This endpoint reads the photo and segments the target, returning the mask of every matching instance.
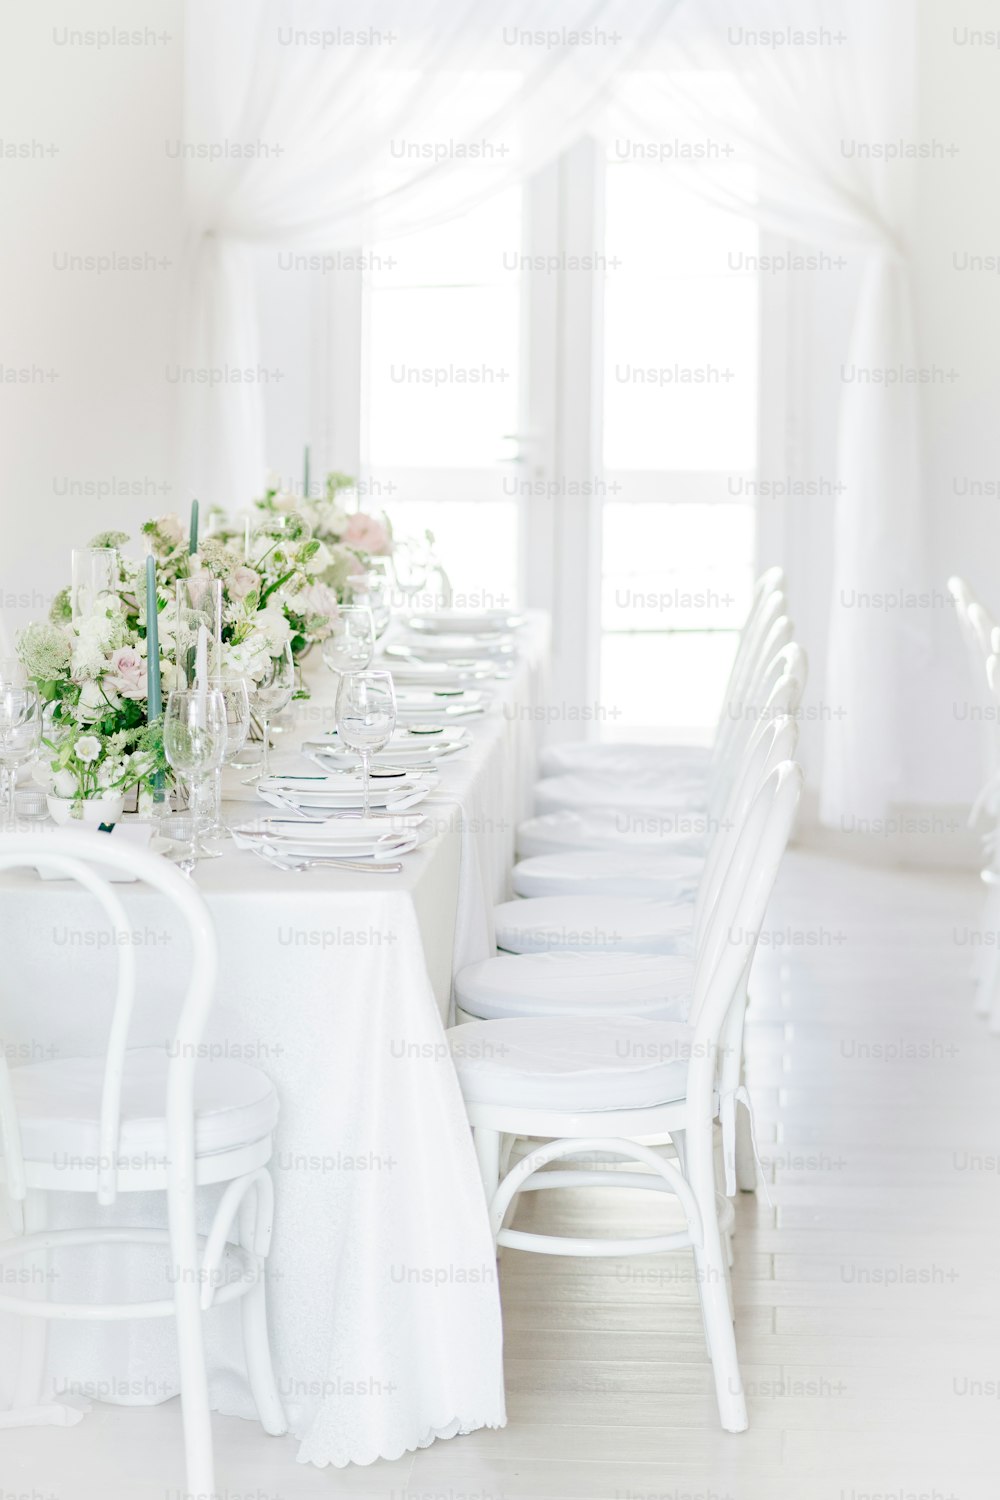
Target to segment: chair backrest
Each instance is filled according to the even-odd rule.
[[[976,600],[969,604],[965,613],[973,640],[980,653],[980,669],[992,648],[992,633],[995,627],[994,621],[983,605]]]
[[[9,833],[0,838],[0,870],[39,866],[77,882],[95,897],[114,931],[113,947],[117,957],[117,978],[103,1074],[97,1199],[103,1205],[112,1204],[117,1197],[121,1100],[125,1055],[136,990],[135,949],[131,942],[132,928],[121,901],[103,871],[110,869],[130,875],[160,891],[183,921],[191,943],[191,970],[168,1062],[167,1105],[168,1136],[173,1148],[169,1169],[176,1174],[194,1173],[194,1078],[199,1045],[214,994],[218,964],[215,933],[207,907],[194,885],[161,857],[101,834],[59,829],[50,833]],[[7,1062],[0,1048],[0,1121],[9,1197],[23,1200],[26,1190],[20,1132]]]
[[[743,629],[733,666],[725,689],[716,729],[716,747],[721,737],[725,735],[733,707],[739,704],[760,668],[769,632],[774,622],[787,612],[787,600],[783,590],[777,589],[764,594]]]
[[[712,749],[712,760],[715,765],[723,764],[731,749],[733,740],[739,733],[747,700],[753,697],[769,664],[780,649],[794,638],[794,624],[783,608],[783,595],[771,595],[762,623],[765,627],[762,635],[753,648],[736,689],[724,704]]]
[[[768,637],[768,653],[741,703],[732,709],[730,727],[724,748],[712,766],[712,785],[728,789],[741,761],[759,718],[765,712],[770,696],[779,681],[787,672],[794,678],[798,695],[789,705],[789,712],[797,710],[805,687],[807,672],[807,663],[804,651],[793,639],[793,624],[785,615],[774,623]]]
[[[776,707],[759,721],[708,848],[695,902],[694,929],[696,953],[706,937],[707,919],[714,907],[725,874],[758,793],[777,766],[785,761],[794,759],[798,742],[798,722],[782,708]],[[776,704],[789,696],[781,679],[772,696]]]
[[[723,817],[750,750],[762,726],[772,719],[787,716],[797,719],[808,675],[808,663],[804,649],[792,640],[779,648],[763,676],[759,691],[755,691],[754,700],[744,706],[738,741],[734,741],[727,763],[715,769],[709,801],[709,812],[713,822],[718,822]],[[761,702],[760,694],[769,684],[770,688]]]
[[[697,959],[690,1022],[695,1028],[688,1096],[700,1095],[702,1102],[710,1102],[719,1056],[719,1043],[728,1017],[749,970],[782,857],[790,836],[803,782],[802,770],[793,760],[777,765],[757,794],[724,874]]]
[[[774,566],[765,570],[754,582],[749,610],[740,632],[739,640],[726,687],[724,703],[729,702],[748,653],[756,642],[759,618],[769,597],[773,594],[784,589],[785,576],[783,568]]]

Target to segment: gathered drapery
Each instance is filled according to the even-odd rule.
[[[186,475],[199,495],[242,504],[264,478],[263,389],[251,250],[261,244],[317,250],[368,243],[450,218],[541,166],[599,123],[655,151],[678,130],[695,150],[666,163],[692,188],[796,241],[865,257],[847,361],[839,373],[838,488],[823,723],[820,816],[832,827],[883,815],[900,788],[906,719],[901,697],[915,633],[904,609],[865,608],[863,600],[902,597],[920,569],[916,364],[905,246],[911,176],[904,146],[913,133],[913,16],[906,0],[712,0],[560,0],[540,9],[529,0],[458,4],[455,0],[378,0],[364,7],[325,0],[217,0],[188,8],[185,166],[190,231],[186,349],[182,370]]]

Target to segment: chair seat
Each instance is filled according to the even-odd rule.
[[[524,955],[504,954],[463,968],[454,980],[458,1008],[480,1020],[548,1016],[639,1016],[661,1020],[684,1020],[688,1016],[694,980],[694,961],[687,955],[550,952]]]
[[[556,896],[510,901],[494,908],[497,948],[510,953],[534,953],[561,950],[589,953],[604,951],[651,953],[689,952],[694,910],[694,896],[670,901],[632,900],[593,896]]]
[[[591,849],[628,851],[655,850],[672,853],[704,854],[710,834],[710,818],[704,811],[672,810],[643,813],[606,807],[586,810],[567,809],[524,820],[517,829],[517,851],[521,858]]]
[[[694,1043],[694,1029],[683,1023],[657,1022],[633,1018],[616,1021],[543,1018],[469,1022],[446,1033],[466,1103],[581,1113],[641,1109],[680,1100],[685,1095],[688,1066]]]
[[[704,863],[701,855],[668,855],[644,850],[630,851],[584,851],[536,856],[519,862],[511,873],[514,893],[524,898],[552,895],[607,895],[638,898],[670,898],[688,894],[700,878]]]
[[[664,776],[707,775],[713,752],[707,747],[678,745],[590,742],[582,741],[553,745],[542,750],[539,759],[539,770],[542,777],[557,776],[568,773],[598,771],[620,776],[649,769]]]
[[[59,1060],[10,1069],[10,1077],[19,1120],[25,1161],[37,1162],[93,1160],[100,1151],[100,1114],[105,1062],[104,1057]],[[196,1156],[210,1156],[255,1143],[271,1135],[278,1117],[278,1098],[273,1084],[260,1070],[229,1059],[201,1063],[195,1073]],[[119,1156],[130,1163],[162,1162],[167,1155],[166,1099],[168,1056],[161,1048],[127,1050],[123,1077]]]
[[[576,809],[605,808],[626,809],[642,814],[658,809],[699,811],[705,807],[707,781],[700,777],[680,783],[660,773],[647,770],[623,775],[599,773],[570,773],[537,781],[534,792],[535,812],[540,815],[565,808]]]

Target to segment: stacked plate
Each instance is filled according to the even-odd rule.
[[[360,814],[364,798],[364,777],[348,770],[318,775],[277,775],[265,778],[257,786],[258,795],[271,805],[316,817],[323,814],[347,816]],[[431,791],[431,782],[428,777],[405,773],[386,776],[373,776],[370,783],[369,807],[388,813],[402,812],[419,804]]]
[[[394,683],[398,686],[416,686],[434,688],[458,688],[470,683],[486,681],[497,673],[497,664],[490,662],[478,662],[470,658],[460,661],[422,661],[406,655],[400,659],[392,655],[392,647],[386,650],[386,662],[392,673]]]
[[[398,720],[408,724],[415,722],[437,721],[446,722],[483,713],[490,699],[482,690],[461,688],[439,688],[400,686],[396,694]]]
[[[417,846],[423,815],[413,817],[383,818],[334,818],[306,821],[288,817],[267,817],[248,821],[232,829],[234,841],[239,846],[279,860],[284,857],[299,858],[334,863],[339,860],[381,862],[395,859]]]
[[[505,634],[522,627],[526,622],[525,617],[506,610],[492,610],[472,611],[456,609],[448,609],[426,614],[413,614],[408,621],[408,628],[422,635],[450,635],[461,634],[474,635],[478,637]]]
[[[466,748],[470,741],[465,731],[447,731],[442,727],[440,734],[410,736],[406,730],[397,731],[388,747],[370,758],[373,777],[395,777],[409,771],[437,771],[442,761]],[[335,734],[322,739],[305,741],[302,748],[320,768],[335,770],[357,768],[361,762],[357,752],[340,745]]]

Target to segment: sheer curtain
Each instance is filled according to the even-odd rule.
[[[185,137],[174,149],[183,166],[189,223],[188,303],[180,365],[183,471],[194,492],[214,502],[242,503],[259,490],[265,474],[262,384],[275,375],[260,364],[251,250],[262,242],[303,250],[328,250],[397,235],[459,214],[507,183],[535,170],[582,135],[613,73],[652,44],[676,0],[501,0],[212,0],[191,0],[186,12]]]
[[[615,131],[633,137],[638,151],[689,149],[694,164],[677,164],[687,186],[752,216],[769,229],[817,248],[862,252],[863,272],[840,388],[834,574],[823,703],[824,753],[821,774],[820,819],[835,827],[882,816],[900,787],[907,727],[904,685],[921,637],[902,609],[867,608],[860,600],[912,592],[921,567],[916,361],[905,240],[912,178],[904,147],[914,139],[914,17],[909,0],[694,0],[678,8],[665,42],[644,73],[618,86],[609,122]]]

